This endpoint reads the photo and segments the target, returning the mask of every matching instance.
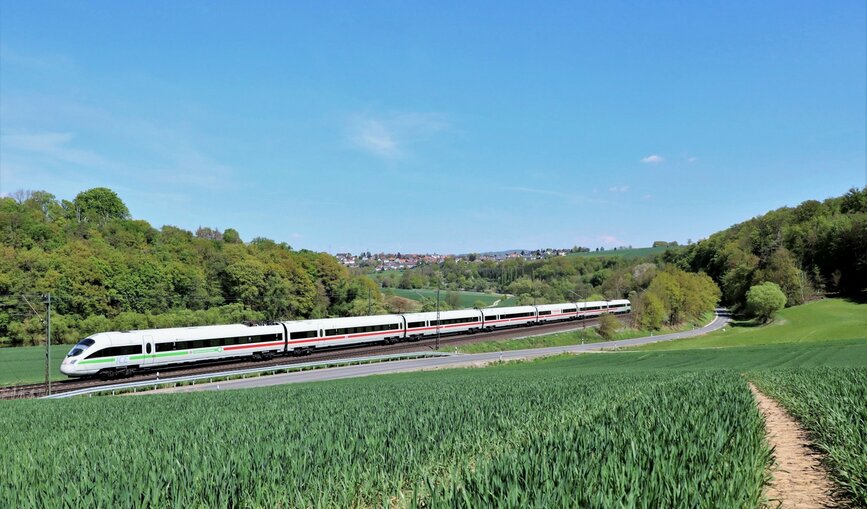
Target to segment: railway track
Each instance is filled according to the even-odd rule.
[[[193,366],[183,366],[163,368],[127,377],[125,381],[140,381],[155,380],[159,378],[215,373],[231,370],[248,368],[332,360],[362,356],[412,352],[436,349],[437,341],[434,337],[413,342],[407,342],[388,345],[373,345],[316,351],[304,356],[292,357],[281,356],[266,360],[224,360],[197,364]],[[462,345],[483,341],[509,339],[574,330],[597,324],[598,319],[588,319],[584,321],[571,321],[512,328],[472,334],[442,335],[439,340],[440,349],[457,347]],[[44,383],[0,387],[0,399],[16,399],[42,397],[48,394],[48,386]],[[51,382],[51,393],[56,394],[69,391],[109,384],[117,382],[94,379],[72,379]]]

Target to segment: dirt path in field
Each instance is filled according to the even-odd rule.
[[[757,401],[759,409],[765,417],[769,443],[774,447],[775,464],[771,483],[766,492],[770,508],[795,509],[830,508],[840,507],[845,505],[832,495],[835,489],[826,470],[820,461],[820,455],[811,448],[806,431],[774,400],[761,393],[751,382],[749,386]]]

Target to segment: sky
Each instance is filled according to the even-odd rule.
[[[0,0],[0,194],[42,189],[69,201],[86,188],[108,187],[116,191],[135,217],[159,226],[235,228],[245,241],[264,236],[300,248],[332,252],[478,252],[519,248],[649,246],[654,240],[694,241],[774,208],[838,195],[867,184],[867,15],[864,0],[824,2],[305,2],[55,2]]]

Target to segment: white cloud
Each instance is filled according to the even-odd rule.
[[[606,234],[598,237],[598,239],[603,245],[610,246],[617,246],[625,244],[615,236]]]
[[[641,162],[647,164],[658,164],[664,161],[664,159],[661,155],[653,154],[648,156],[641,159]]]
[[[510,191],[514,191],[524,193],[537,194],[560,197],[565,198],[574,198],[574,196],[569,194],[556,191],[549,190],[524,187],[506,187],[505,190]]]
[[[37,71],[41,72],[68,71],[75,69],[75,63],[69,58],[63,55],[55,54],[34,54],[18,52],[3,44],[0,48],[0,61],[10,65]]]
[[[71,145],[75,135],[68,132],[31,132],[16,130],[12,130],[0,133],[0,149],[7,153],[14,152],[22,152],[35,156],[48,159],[55,162],[87,166],[96,166],[103,167],[108,165],[108,161],[92,151],[76,148]]]
[[[357,127],[356,131],[353,135],[353,140],[357,146],[376,155],[384,157],[393,157],[399,154],[398,145],[393,133],[378,120],[368,119],[360,123]]]
[[[697,161],[698,159],[698,158],[693,156],[689,156],[687,159],[687,160],[689,163],[693,163]]]
[[[393,112],[382,115],[375,115],[365,114],[352,116],[348,123],[348,137],[350,142],[357,147],[369,153],[382,158],[391,159],[400,157],[406,154],[409,146],[427,138],[438,132],[449,129],[450,125],[443,115],[430,113],[406,112]]]
[[[610,192],[621,193],[629,191],[630,187],[628,186],[613,186],[608,189],[609,191]]]

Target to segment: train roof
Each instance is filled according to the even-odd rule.
[[[389,314],[384,315],[362,316],[352,317],[332,318],[292,321],[281,322],[290,330],[308,329],[313,329],[337,327],[352,326],[360,326],[373,325],[385,323],[401,323],[403,319],[401,315]]]
[[[108,339],[113,343],[127,343],[131,341],[141,341],[142,336],[150,336],[157,341],[182,338],[187,339],[202,339],[216,337],[239,337],[282,332],[282,328],[277,324],[260,325],[228,324],[226,325],[217,325],[182,327],[155,329],[141,329],[126,331],[109,331],[92,334],[87,337],[95,339]]]
[[[561,309],[565,307],[570,307],[575,308],[576,304],[573,302],[565,302],[567,303],[544,304],[537,305],[536,307],[541,310],[548,310]]]
[[[484,308],[485,315],[496,314],[498,315],[512,313],[527,312],[531,311],[535,313],[536,307],[529,305],[525,306],[500,307],[494,308]]]
[[[439,311],[440,319],[444,319],[475,316],[479,317],[480,309],[469,309]],[[437,319],[437,314],[436,310],[431,312],[410,313],[404,314],[407,321],[422,320]]]

